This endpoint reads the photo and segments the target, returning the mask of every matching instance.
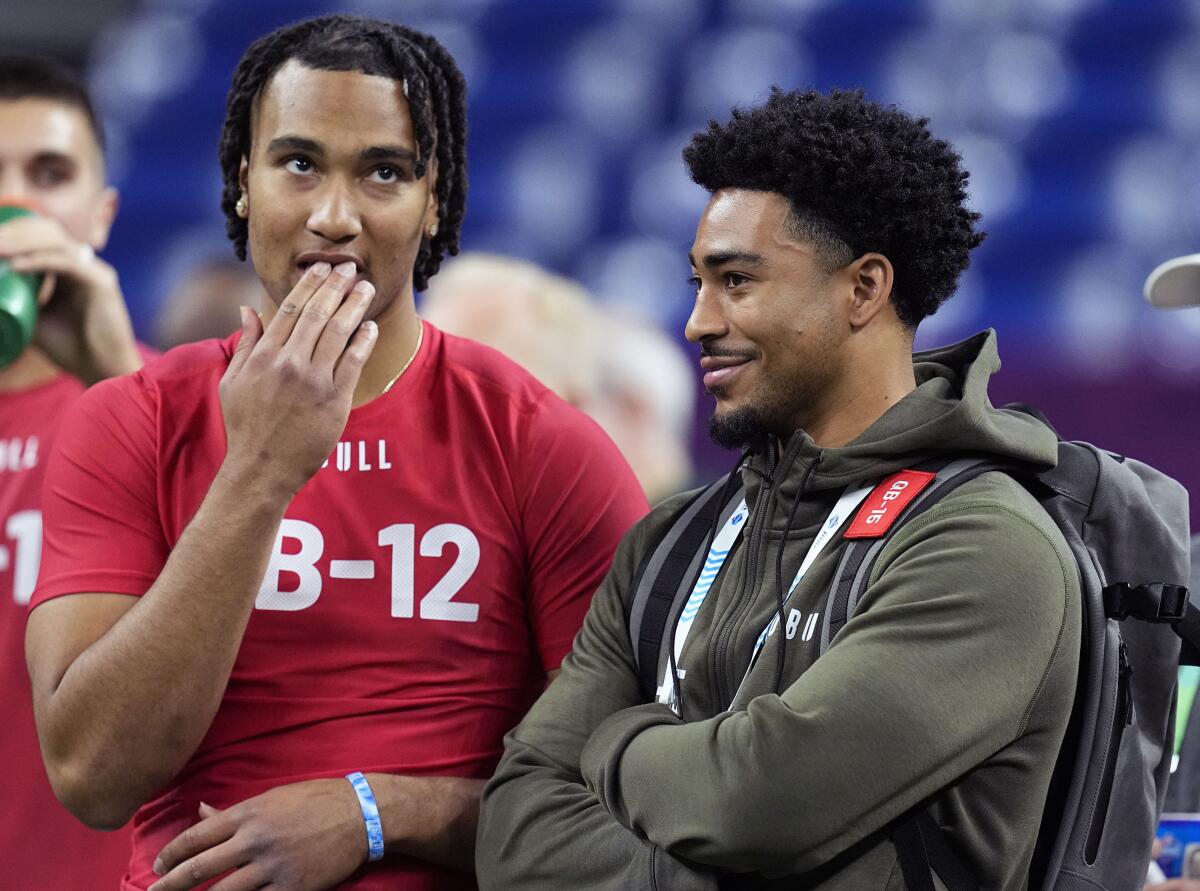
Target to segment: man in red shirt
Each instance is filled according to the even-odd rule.
[[[501,754],[502,739],[559,667],[621,535],[647,508],[633,475],[599,428],[497,353],[421,323],[412,296],[456,249],[466,189],[464,84],[454,62],[436,40],[396,25],[334,15],[281,29],[252,44],[235,73],[221,146],[230,234],[240,254],[248,248],[267,295],[260,317],[247,309],[239,336],[177,348],[139,373],[94,388],[70,417],[47,476],[47,551],[29,622],[28,652],[44,755],[59,796],[89,825],[115,826],[136,812],[128,890],[196,888],[230,872],[219,888],[443,889],[474,886],[472,867],[478,794]]]
[[[115,271],[94,253],[104,246],[116,211],[117,195],[106,182],[102,135],[85,88],[73,73],[56,63],[40,58],[0,56],[0,204],[21,203],[37,213],[0,224],[0,266],[43,275],[42,307],[32,344],[0,371],[0,520],[4,540],[0,545],[0,763],[5,767],[0,786],[0,884],[7,888],[112,888],[119,881],[129,857],[129,833],[104,834],[82,827],[53,797],[37,745],[23,645],[27,607],[37,576],[42,547],[41,488],[46,459],[67,407],[94,381],[137,369],[141,363]]]

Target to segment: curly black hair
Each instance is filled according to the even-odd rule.
[[[240,193],[239,170],[242,157],[250,153],[252,114],[255,101],[277,70],[292,58],[315,70],[352,71],[392,78],[405,84],[419,156],[415,172],[418,178],[425,175],[430,157],[437,157],[438,230],[434,238],[423,238],[414,266],[414,288],[423,291],[446,255],[459,252],[459,236],[466,205],[466,82],[452,57],[433,37],[393,23],[347,15],[327,15],[283,27],[257,40],[247,49],[234,72],[219,149],[224,184],[221,205],[226,217],[228,234],[239,258],[245,260],[248,225],[235,211]]]
[[[966,208],[968,172],[961,168],[961,157],[949,144],[930,135],[927,120],[866,100],[861,90],[833,90],[827,95],[812,91],[782,91],[776,86],[765,104],[748,110],[735,109],[728,124],[711,121],[707,129],[695,135],[682,154],[693,180],[711,193],[728,187],[780,193],[792,202],[794,235],[812,243],[832,270],[867,252],[877,252],[889,258],[896,273],[892,302],[902,323],[912,330],[954,293],[959,275],[969,266],[969,254],[986,236],[975,227],[981,215]]]

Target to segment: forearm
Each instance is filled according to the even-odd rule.
[[[61,678],[46,679],[50,689],[35,691],[43,752],[56,792],[87,823],[117,826],[184,766],[207,731],[225,690],[287,500],[267,493],[223,468],[153,585],[113,626],[71,661]]]
[[[520,889],[554,891],[565,887],[584,891],[617,888],[661,888],[716,891],[719,874],[693,866],[650,843],[618,823],[582,781],[555,767],[536,749],[511,739],[508,752],[496,777],[487,785],[477,844],[479,855],[478,880],[482,889]]]

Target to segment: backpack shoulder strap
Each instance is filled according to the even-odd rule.
[[[654,546],[648,549],[631,582],[627,611],[627,620],[633,654],[643,694],[653,700],[658,682],[659,655],[669,618],[677,604],[690,593],[691,583],[704,556],[705,544],[727,508],[740,502],[744,488],[739,485],[730,493],[733,474],[727,474],[697,494],[678,510]]]
[[[1012,469],[991,460],[979,456],[926,463],[920,466],[925,473],[933,472],[934,478],[905,507],[879,537],[848,538],[837,566],[828,596],[818,654],[823,655],[846,623],[853,615],[864,592],[879,553],[906,522],[928,509],[963,484],[987,472]],[[874,499],[874,491],[859,509],[859,514],[870,509]]]
[[[1010,469],[986,458],[963,458],[922,465],[923,470],[934,475],[877,537],[848,537],[829,592],[818,655],[823,655],[853,614],[866,588],[874,564],[884,546],[905,523],[937,503],[963,484],[987,472]],[[917,891],[934,891],[933,874],[937,875],[949,891],[978,891],[979,885],[962,859],[948,844],[940,828],[922,804],[903,815],[893,825],[891,837],[907,888]],[[874,500],[874,491],[858,512],[870,511]],[[859,523],[857,515],[851,529]],[[890,477],[876,491],[890,482]]]

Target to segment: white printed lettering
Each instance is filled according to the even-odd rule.
[[[802,641],[808,641],[812,639],[816,626],[819,614],[815,613],[810,615],[805,625],[803,633],[801,637]]]
[[[791,609],[789,613],[787,624],[785,629],[786,637],[789,641],[794,638],[803,614],[799,610]]]
[[[458,550],[454,562],[415,608],[415,528],[413,524],[394,524],[379,531],[377,541],[381,547],[390,549],[390,613],[394,618],[412,619],[416,610],[422,619],[441,621],[478,622],[480,604],[453,600],[477,570],[480,559],[480,545],[474,533],[460,524],[443,524],[433,527],[420,539],[420,557],[441,558],[447,545],[453,545]],[[284,518],[256,600],[256,608],[283,611],[297,611],[313,606],[319,599],[323,586],[322,572],[317,566],[325,550],[324,535],[312,523]],[[330,578],[348,580],[375,579],[375,560],[330,559],[328,573]],[[282,591],[282,576],[286,572],[298,578],[298,585]]]
[[[29,603],[35,586],[40,566],[42,535],[42,513],[36,510],[26,510],[13,514],[8,518],[5,529],[7,536],[15,542],[15,551],[13,586],[13,596],[16,603],[23,606]]]
[[[415,527],[411,524],[394,524],[380,531],[378,537],[379,545],[392,548],[391,569],[391,616],[398,618],[412,618],[414,613],[414,533]]]
[[[479,604],[452,602],[454,596],[472,576],[479,563],[480,550],[477,538],[469,529],[458,524],[442,524],[431,529],[422,537],[420,555],[428,557],[440,557],[446,544],[453,544],[459,550],[456,561],[442,578],[421,601],[420,618],[449,621],[474,622],[478,620]]]
[[[376,450],[376,463],[372,466],[370,440],[361,440],[338,442],[332,455],[322,463],[321,468],[327,468],[332,460],[339,473],[354,470],[361,472],[369,472],[375,470],[388,470],[393,466],[387,455],[387,445],[385,440],[379,438]]]
[[[281,524],[270,560],[256,599],[256,608],[267,610],[292,611],[305,609],[316,603],[320,596],[322,588],[322,576],[316,565],[324,550],[324,540],[319,528],[307,522],[285,518]],[[281,576],[285,571],[299,577],[299,583],[296,588],[286,591],[281,590]],[[289,539],[300,543],[300,550],[295,553],[284,553],[284,542]]]

